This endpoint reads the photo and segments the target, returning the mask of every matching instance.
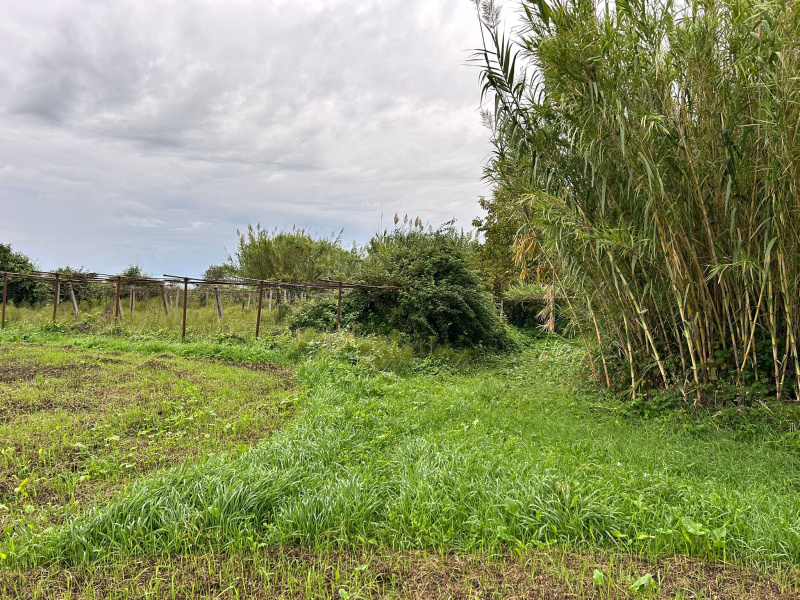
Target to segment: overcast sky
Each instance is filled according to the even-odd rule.
[[[149,273],[199,274],[209,264],[222,262],[236,244],[236,230],[258,222],[266,228],[304,226],[323,236],[344,227],[343,240],[362,243],[398,212],[435,224],[454,218],[467,230],[479,210],[476,199],[487,191],[479,177],[489,151],[488,131],[480,125],[478,69],[466,63],[481,37],[471,0],[265,0],[255,1],[70,0],[43,2],[6,0],[0,6],[0,239],[49,268],[67,264],[114,274],[130,263],[141,263]]]

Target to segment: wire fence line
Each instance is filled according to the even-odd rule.
[[[7,300],[9,283],[24,281],[44,282],[53,284],[53,323],[57,320],[59,303],[62,292],[62,285],[66,287],[75,315],[79,314],[79,307],[75,292],[75,284],[93,284],[110,291],[114,298],[114,321],[122,321],[123,313],[121,301],[124,291],[123,286],[128,289],[130,312],[135,311],[136,291],[160,295],[165,314],[169,316],[171,291],[175,293],[174,309],[180,305],[182,309],[181,340],[186,338],[186,316],[190,290],[205,292],[207,304],[210,295],[213,291],[218,319],[222,319],[222,290],[235,290],[247,292],[248,307],[256,294],[257,314],[255,326],[255,338],[259,337],[263,302],[266,292],[270,311],[272,309],[274,292],[283,292],[285,299],[289,298],[290,293],[300,293],[304,299],[308,292],[335,291],[337,295],[336,331],[340,330],[343,291],[349,289],[399,291],[401,287],[388,285],[368,285],[329,279],[320,279],[315,282],[285,282],[236,277],[228,279],[207,279],[165,274],[161,277],[132,277],[94,273],[70,273],[36,271],[28,273],[0,272],[3,282],[1,328],[5,329]],[[182,294],[182,302],[178,301]]]

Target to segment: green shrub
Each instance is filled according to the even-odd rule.
[[[399,229],[374,237],[367,246],[367,254],[361,263],[356,276],[358,282],[373,285],[398,285],[401,290],[353,290],[346,297],[343,312],[363,331],[381,333],[399,331],[416,344],[443,345],[466,347],[480,345],[500,349],[513,345],[490,295],[483,285],[476,266],[468,237],[457,232],[449,224],[436,231],[424,231],[415,228]]]
[[[9,280],[7,291],[7,301],[16,305],[28,304],[35,305],[52,297],[52,287],[42,281],[24,280]],[[0,272],[23,273],[30,273],[36,270],[37,266],[31,259],[22,253],[13,251],[10,244],[0,244]],[[0,278],[0,289],[2,286],[2,278]]]
[[[337,307],[337,299],[328,297],[319,297],[302,303],[293,311],[289,317],[288,324],[291,330],[311,328],[326,332],[331,332],[335,330]]]

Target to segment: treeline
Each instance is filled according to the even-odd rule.
[[[69,300],[73,294],[76,301],[94,305],[105,302],[112,293],[108,288],[90,280],[84,280],[83,277],[96,278],[98,273],[87,270],[83,267],[76,268],[68,266],[58,267],[52,271],[63,275],[62,279],[69,284],[61,287],[59,297],[60,301]],[[8,281],[6,293],[8,302],[18,306],[27,306],[32,307],[50,304],[54,301],[55,287],[53,283],[36,279],[12,278]],[[40,269],[35,261],[23,253],[14,251],[10,244],[0,243],[0,273],[34,274]],[[131,264],[117,275],[130,278],[147,277],[140,265]],[[148,291],[141,286],[137,291],[142,296],[148,296]],[[151,291],[150,295],[157,295],[157,291]],[[69,275],[82,276],[70,278]]]
[[[597,378],[616,388],[626,382],[633,397],[650,389],[668,389],[698,402],[756,393],[796,399],[800,385],[800,226],[800,84],[800,4],[787,0],[693,0],[683,3],[618,0],[610,4],[586,0],[521,2],[524,24],[507,37],[493,2],[477,5],[487,45],[476,58],[482,63],[483,93],[494,102],[489,122],[495,151],[485,171],[495,190],[486,205],[497,235],[513,231],[513,247],[520,262],[535,258],[559,296],[574,333],[585,340]]]

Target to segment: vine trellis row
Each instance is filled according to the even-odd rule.
[[[159,288],[165,314],[169,315],[169,302],[167,296],[167,287],[182,289],[183,300],[182,304],[181,339],[185,341],[188,297],[190,287],[198,290],[214,288],[216,304],[219,318],[221,318],[222,310],[219,294],[219,286],[237,289],[243,288],[249,292],[257,292],[257,314],[255,328],[255,338],[259,338],[262,306],[265,291],[270,291],[270,309],[273,290],[293,291],[300,290],[336,290],[338,295],[336,325],[336,331],[340,330],[343,291],[347,289],[368,289],[392,291],[399,291],[401,287],[388,285],[368,285],[321,278],[318,282],[283,282],[245,278],[223,279],[219,280],[170,275],[165,274],[161,278],[149,277],[129,277],[116,275],[48,272],[37,271],[30,273],[2,272],[3,283],[2,300],[2,315],[0,319],[0,328],[5,328],[6,318],[7,295],[9,282],[30,280],[52,283],[54,287],[53,322],[57,320],[57,314],[62,285],[67,285],[74,313],[78,314],[79,310],[72,283],[91,283],[114,287],[114,302],[115,322],[122,319],[121,296],[123,284],[133,287]],[[135,308],[135,296],[131,291],[130,299],[131,311]]]

